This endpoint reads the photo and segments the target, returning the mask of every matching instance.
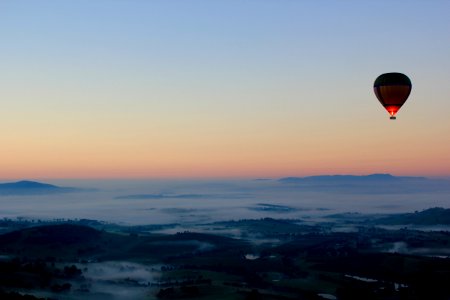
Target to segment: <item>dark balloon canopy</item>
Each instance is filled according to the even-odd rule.
[[[391,119],[396,119],[395,115],[406,101],[411,92],[412,86],[410,79],[405,75],[401,73],[386,73],[381,75],[375,80],[374,85],[374,91],[378,99],[391,116]]]

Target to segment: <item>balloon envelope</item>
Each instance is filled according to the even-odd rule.
[[[374,91],[378,99],[391,116],[392,119],[395,119],[396,114],[400,108],[406,101],[412,89],[412,85],[410,79],[405,75],[401,73],[386,73],[381,75],[375,80],[374,85]]]

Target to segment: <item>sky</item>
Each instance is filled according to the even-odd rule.
[[[355,174],[388,173],[400,175],[450,176],[450,1],[440,0],[379,1],[207,0],[182,0],[162,1],[114,0],[40,1],[0,0],[0,179],[47,178],[239,178],[297,176],[324,174]],[[409,76],[413,85],[411,96],[393,122],[375,97],[372,86],[376,76],[388,72],[402,72]]]

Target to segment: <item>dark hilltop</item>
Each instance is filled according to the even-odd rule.
[[[0,183],[0,196],[19,195],[38,195],[43,194],[66,193],[82,191],[84,190],[82,189],[71,187],[62,187],[50,184],[43,183],[32,181],[24,180],[22,181],[13,182],[7,183]]]

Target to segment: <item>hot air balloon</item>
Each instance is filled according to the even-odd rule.
[[[405,75],[401,73],[386,73],[377,77],[374,83],[374,91],[378,99],[390,115],[390,119],[395,120],[397,116],[395,116],[401,107],[405,102],[410,94],[412,87],[410,79]]]

